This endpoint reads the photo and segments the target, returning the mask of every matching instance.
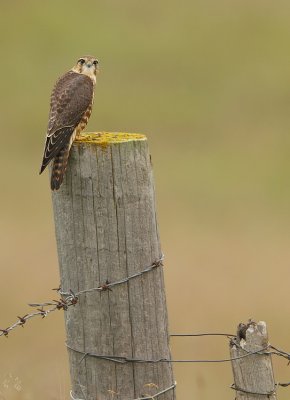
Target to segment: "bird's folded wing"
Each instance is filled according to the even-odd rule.
[[[93,84],[90,78],[84,75],[70,71],[62,76],[56,83],[52,93],[51,99],[49,121],[42,165],[40,172],[41,173],[56,154],[69,142],[74,130],[80,122],[84,114],[92,102],[93,98]]]

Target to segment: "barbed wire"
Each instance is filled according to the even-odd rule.
[[[71,290],[68,292],[64,292],[60,290],[59,289],[59,294],[63,296],[66,296],[66,300],[71,301],[69,300],[73,300],[77,295],[77,297],[83,294],[84,294],[96,291],[102,291],[111,290],[111,288],[117,285],[118,285],[129,282],[130,280],[152,271],[161,266],[163,266],[164,257],[163,253],[162,255],[158,260],[154,261],[151,265],[146,267],[141,271],[128,276],[128,277],[119,280],[112,283],[108,281],[104,284],[100,286],[91,288],[89,289],[82,290],[78,292],[75,295]]]
[[[35,317],[39,317],[44,318],[49,314],[54,311],[58,309],[59,309],[57,303],[59,301],[55,301],[55,303],[48,303],[50,304],[54,304],[54,307],[44,310],[46,309],[36,309],[39,311],[33,313],[25,314],[23,317],[17,316],[18,320],[14,323],[8,327],[4,329],[0,329],[0,336],[6,337],[7,338],[10,331],[18,327],[23,327],[27,323],[26,322]]]
[[[220,359],[174,359],[166,358],[146,359],[113,355],[97,354],[93,352],[85,352],[66,344],[68,349],[81,355],[79,366],[88,357],[92,357],[100,360],[104,360],[118,364],[137,363],[155,364],[160,363],[220,363],[233,362],[254,355],[276,355],[284,358],[288,360],[288,365],[290,362],[290,353],[280,349],[270,344],[263,348],[253,351],[248,351],[240,346],[240,338],[245,339],[244,335],[249,324],[240,324],[236,335],[228,333],[213,332],[189,333],[173,333],[169,335],[171,338],[198,337],[227,337],[233,343],[246,353],[239,356]],[[67,311],[69,307],[77,305],[81,296],[88,293],[97,292],[111,291],[114,286],[123,284],[154,270],[163,265],[164,255],[162,254],[160,258],[142,270],[126,277],[113,282],[106,281],[106,282],[97,286],[75,292],[71,289],[64,291],[60,286],[54,290],[60,295],[59,299],[50,301],[43,303],[33,303],[27,304],[31,307],[36,308],[35,312],[25,314],[23,317],[17,316],[18,320],[5,329],[0,329],[0,336],[8,338],[9,332],[18,327],[24,327],[27,322],[36,317],[44,318],[53,312],[59,310]],[[276,393],[276,390],[279,386],[284,388],[290,386],[290,382],[286,383],[276,382],[272,390],[267,392],[250,391],[235,384],[231,384],[230,388],[242,393],[268,397]],[[145,400],[156,399],[160,396],[176,388],[176,381],[172,385],[164,389],[153,395],[143,394],[135,400]],[[80,374],[78,374],[78,383],[84,399],[86,400],[86,396],[82,388],[80,381]],[[72,400],[83,400],[75,397],[70,390],[70,396]]]
[[[164,255],[162,254],[160,258],[152,263],[150,266],[146,266],[142,271],[135,273],[117,281],[113,282],[109,282],[108,280],[104,283],[96,287],[79,291],[75,293],[71,290],[67,292],[62,291],[61,287],[56,288],[51,290],[53,290],[60,294],[61,298],[60,299],[42,303],[29,303],[28,305],[37,309],[38,311],[26,314],[22,317],[18,316],[18,320],[16,322],[4,329],[0,329],[0,335],[7,338],[10,331],[18,327],[22,327],[31,319],[37,317],[45,318],[51,313],[58,310],[62,310],[66,311],[70,306],[75,306],[78,302],[81,295],[97,291],[102,292],[107,291],[111,291],[113,287],[121,284],[126,283],[133,279],[156,269],[159,267],[163,266]]]
[[[18,320],[11,325],[4,329],[0,329],[0,335],[7,338],[11,330],[20,327],[24,327],[27,322],[33,318],[38,317],[45,318],[51,313],[58,310],[66,311],[71,306],[75,306],[79,301],[79,297],[88,293],[97,292],[111,291],[114,286],[120,285],[128,282],[132,279],[139,277],[160,267],[163,266],[164,254],[160,258],[139,272],[135,273],[117,281],[111,282],[107,281],[99,286],[75,292],[73,290],[63,291],[61,287],[54,289],[60,296],[59,299],[50,301],[43,303],[30,303],[29,306],[36,308],[36,312],[28,313],[21,317],[17,316]],[[290,353],[269,344],[265,348],[250,352],[242,349],[247,353],[237,357],[220,359],[175,359],[175,360],[163,358],[153,359],[145,359],[112,355],[107,355],[97,354],[90,352],[84,352],[74,348],[67,344],[67,348],[73,351],[83,355],[80,362],[88,356],[113,362],[122,364],[127,363],[217,363],[232,362],[255,354],[270,355],[276,355],[284,358],[288,360],[288,365],[290,362]],[[172,333],[169,337],[192,337],[215,336],[226,337],[232,340],[238,335],[226,333],[212,332],[214,333],[205,332],[200,333]],[[150,397],[143,397],[134,400],[140,400],[153,399],[158,397],[166,392],[176,387],[176,382],[172,386]],[[290,386],[290,383],[276,383],[275,387],[279,386],[286,387]],[[247,391],[232,385],[233,389],[247,393]],[[267,393],[253,393],[268,396],[275,392]],[[235,340],[235,345],[239,345]],[[73,395],[71,394],[72,399],[74,399]]]
[[[26,314],[22,317],[18,316],[18,320],[8,327],[4,329],[0,329],[0,336],[8,337],[9,332],[17,327],[23,327],[31,319],[35,317],[45,318],[51,313],[57,310],[62,310],[66,311],[70,306],[74,306],[78,303],[80,295],[96,291],[104,292],[102,291],[112,290],[112,287],[128,282],[133,279],[149,272],[163,265],[164,255],[162,254],[160,258],[152,263],[151,265],[146,267],[141,271],[133,274],[127,277],[111,283],[107,281],[99,286],[84,290],[79,291],[75,293],[71,290],[67,292],[62,291],[60,287],[53,289],[59,293],[62,297],[57,300],[53,300],[49,302],[41,303],[30,303],[29,306],[38,308],[36,312]],[[261,351],[269,348],[273,350],[264,354],[271,354],[280,356],[287,359],[290,364],[290,353],[279,349],[272,345],[267,346],[267,348],[253,352],[248,352],[247,354],[234,358],[192,360],[172,360],[166,359],[148,360],[120,357],[116,356],[98,355],[97,354],[81,352],[67,345],[70,349],[84,354],[84,357],[88,355],[120,363],[133,362],[149,362],[153,363],[160,362],[183,363],[218,363],[229,362],[243,358],[253,354],[262,354]],[[216,332],[212,333],[206,332],[200,333],[174,333],[170,334],[170,337],[192,337],[215,336],[219,336],[231,338],[235,337],[236,335],[228,333],[220,333]],[[288,384],[281,384],[281,386],[288,386]]]
[[[163,253],[160,258],[152,263],[151,265],[146,267],[141,271],[114,282],[109,282],[108,280],[104,283],[98,286],[91,288],[79,291],[75,293],[71,290],[67,291],[62,291],[61,287],[51,289],[58,293],[62,298],[42,303],[28,303],[29,306],[37,309],[37,312],[28,313],[21,317],[17,316],[18,320],[4,329],[0,329],[0,336],[8,338],[9,332],[18,327],[22,327],[23,328],[26,323],[33,318],[38,317],[45,318],[51,313],[58,310],[62,310],[66,311],[70,306],[75,306],[78,302],[81,295],[97,291],[101,292],[106,291],[111,291],[113,287],[128,282],[133,279],[154,270],[163,265],[164,257]],[[233,334],[221,333],[200,333],[196,334],[190,333],[184,333],[180,334],[172,333],[170,337],[183,337],[212,336],[222,336],[233,337]]]

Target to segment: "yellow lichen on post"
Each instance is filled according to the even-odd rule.
[[[102,146],[107,146],[113,144],[131,141],[142,140],[147,140],[147,137],[145,135],[136,133],[111,132],[89,132],[87,133],[82,133],[75,139],[75,143],[91,143]]]

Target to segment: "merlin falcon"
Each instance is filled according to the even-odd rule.
[[[58,79],[53,89],[51,97],[49,118],[44,151],[43,159],[40,171],[40,175],[53,159],[51,178],[51,190],[58,190],[62,183],[66,169],[71,146],[74,140],[85,127],[91,114],[94,96],[94,90],[96,83],[96,77],[98,70],[98,60],[92,56],[84,56],[79,59],[74,67]]]

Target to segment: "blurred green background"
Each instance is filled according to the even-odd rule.
[[[1,131],[0,162],[1,199],[0,220],[0,301],[1,307],[0,328],[4,328],[28,311],[27,303],[53,299],[51,288],[57,287],[59,279],[48,176],[38,176],[47,122],[50,92],[57,77],[72,67],[78,57],[88,53],[99,57],[101,66],[93,113],[87,130],[142,132],[147,134],[152,155],[157,191],[158,214],[163,250],[166,256],[165,275],[171,332],[234,332],[237,324],[250,318],[267,320],[272,344],[289,351],[290,212],[290,1],[225,0],[87,1],[22,1],[1,1],[0,48],[0,109]],[[10,334],[8,339],[0,338],[0,399],[67,399],[70,390],[67,359],[64,343],[63,316],[61,312],[42,320],[33,320],[29,325]],[[230,364],[174,365],[179,400],[220,398],[233,399],[235,393],[228,388],[233,381]],[[228,356],[227,340],[218,338],[174,339],[170,342],[174,358],[223,358]],[[284,360],[274,360],[277,381],[289,381],[290,371]],[[289,398],[289,389],[280,389],[279,399]]]

